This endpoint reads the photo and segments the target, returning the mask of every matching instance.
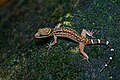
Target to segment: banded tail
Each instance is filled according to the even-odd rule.
[[[108,60],[104,65],[104,66],[100,71],[100,73],[111,63],[115,54],[115,52],[113,51],[115,51],[110,42],[108,41],[97,39],[89,39],[88,46],[90,43],[90,45],[94,44],[92,45],[104,45],[108,46],[110,50],[110,54],[108,58]]]

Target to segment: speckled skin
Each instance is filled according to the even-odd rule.
[[[36,39],[38,35],[39,38],[42,38],[47,35],[48,36],[53,36],[54,35],[58,37],[65,37],[70,39],[79,43],[80,42],[82,42],[86,44],[91,44],[90,40],[83,36],[82,36],[74,30],[70,28],[61,27],[59,28],[44,28],[40,30],[42,31],[38,30],[39,31],[35,34],[36,36],[35,35]],[[41,32],[41,33],[40,34],[40,32]],[[40,35],[41,34],[43,35]]]
[[[72,29],[68,28],[56,28],[54,31],[54,35],[58,37],[64,37],[68,38],[77,42],[81,42],[86,43],[88,42],[88,39],[82,36]]]
[[[70,39],[79,43],[79,45],[80,53],[81,53],[83,58],[89,62],[89,60],[87,59],[89,59],[88,55],[84,52],[84,49],[85,45],[96,44],[102,45],[100,44],[105,45],[107,45],[110,49],[110,50],[113,54],[114,50],[109,42],[109,41],[102,40],[98,39],[90,39],[86,38],[86,34],[92,37],[92,35],[93,33],[84,29],[82,31],[81,35],[74,30],[70,28],[60,27],[60,25],[56,26],[58,27],[52,28],[46,28],[38,29],[38,32],[33,36],[36,38],[44,38],[52,36],[54,36],[54,40],[53,43],[52,43],[47,47],[50,48],[57,43],[57,37],[65,37]],[[100,71],[101,72],[105,69],[112,60],[113,59],[113,55],[108,57],[110,58],[109,59],[104,66]]]

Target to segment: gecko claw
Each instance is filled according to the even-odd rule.
[[[90,65],[90,62],[87,58],[86,60]]]
[[[49,51],[52,47],[51,44],[52,43],[48,44],[49,45],[45,47],[48,48]]]
[[[49,46],[47,46],[45,47],[49,49],[47,50],[49,50],[53,47]]]
[[[93,34],[93,29],[89,32],[92,32]]]
[[[93,33],[94,34],[98,31],[95,30],[91,32]]]
[[[84,60],[88,61],[86,62],[90,64],[91,64],[89,60],[85,58],[81,59]]]

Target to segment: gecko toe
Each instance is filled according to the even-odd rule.
[[[49,45],[45,47],[48,48],[49,51],[52,47],[51,44],[52,43],[48,44]]]

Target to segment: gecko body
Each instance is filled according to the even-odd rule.
[[[80,34],[74,30],[70,28],[61,27],[61,24],[57,24],[59,25],[54,28],[44,28],[38,29],[38,32],[33,36],[36,38],[44,38],[52,36],[54,36],[54,40],[53,43],[52,43],[47,47],[50,48],[57,43],[57,38],[60,37],[65,37],[70,39],[78,43],[79,43],[79,45],[80,53],[81,53],[83,58],[89,62],[88,58],[89,59],[88,55],[84,52],[84,47],[87,45],[92,45],[90,44],[96,45],[94,44],[103,45],[107,45],[109,47],[112,54],[109,56],[108,60],[105,64],[104,67],[99,71],[101,72],[109,65],[107,64],[111,64],[109,63],[113,60],[114,52],[114,48],[113,50],[112,46],[109,41],[97,39],[89,39],[85,36],[87,35],[93,37],[94,32],[91,31],[91,32],[84,29],[82,30],[81,34]]]
[[[83,36],[82,36],[74,30],[70,28],[65,27],[67,28],[63,27],[61,28],[43,28],[39,30],[38,31],[35,35],[35,38],[43,38],[51,36],[61,37],[65,37],[79,43],[80,42],[82,42],[86,44],[91,44],[91,41],[85,37]],[[39,33],[40,32],[42,33]]]

